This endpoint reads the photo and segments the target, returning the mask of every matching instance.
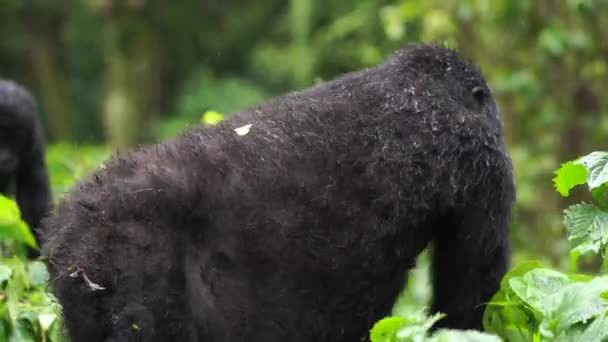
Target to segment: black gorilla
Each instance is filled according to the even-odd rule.
[[[37,115],[36,102],[27,90],[11,81],[0,80],[0,193],[7,195],[14,194],[24,219],[38,236],[38,229],[41,219],[49,212],[51,201],[48,176],[44,157],[45,145],[42,129]]]
[[[434,301],[431,309],[449,315],[439,325],[457,328],[480,328],[484,304],[497,289],[509,260],[509,218],[514,196],[511,162],[503,140],[501,119],[492,94],[481,74],[452,51],[441,47],[422,45],[404,49],[378,67],[352,73],[309,89],[287,95],[237,114],[212,129],[196,128],[171,141],[142,149],[109,162],[88,180],[80,184],[45,226],[50,235],[44,252],[48,254],[53,289],[64,308],[65,320],[73,341],[364,341],[372,324],[388,313],[417,254],[433,240],[433,271]]]

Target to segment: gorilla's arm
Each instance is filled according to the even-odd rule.
[[[34,231],[38,241],[40,241],[38,230],[41,220],[49,211],[51,204],[51,196],[49,187],[49,183],[44,156],[42,137],[36,132],[31,147],[30,152],[24,154],[20,162],[16,175],[16,196],[17,202],[22,213],[23,218]]]
[[[472,190],[470,194],[472,202],[464,203],[461,208],[457,208],[440,220],[434,228],[436,234],[433,243],[432,259],[433,297],[432,312],[444,312],[448,316],[439,321],[435,327],[447,327],[457,329],[482,328],[482,318],[485,305],[490,300],[509,266],[510,250],[509,233],[510,209],[514,199],[515,192],[509,165],[505,163],[506,159],[490,160],[490,163],[500,164],[493,168],[495,174],[488,177],[476,190]]]

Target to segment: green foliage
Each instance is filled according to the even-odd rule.
[[[510,270],[501,281],[500,289],[488,304],[484,313],[484,328],[497,336],[471,332],[441,330],[429,337],[428,330],[437,320],[441,319],[441,313],[428,318],[420,313],[412,315],[408,310],[379,321],[372,329],[370,335],[373,342],[430,341],[499,341],[503,339],[507,341],[583,341],[598,342],[608,340],[608,275],[592,276],[575,273],[565,274],[545,267],[539,261],[527,261]],[[561,194],[566,195],[577,185],[586,183],[594,195],[594,204],[575,204],[566,210],[564,219],[575,267],[578,256],[588,252],[600,253],[608,243],[608,216],[606,195],[608,178],[608,152],[595,152],[575,161],[566,163],[556,172],[555,187]]]
[[[34,237],[27,225],[21,219],[20,211],[16,203],[0,194],[0,240],[6,248],[7,245],[14,246],[25,245],[36,248],[37,245]]]
[[[512,269],[502,280],[500,290],[488,305],[484,314],[484,328],[510,341],[604,341],[608,339],[608,276],[591,276],[574,273],[566,274],[547,268],[536,262],[528,262]],[[594,204],[581,203],[570,206],[565,212],[564,222],[571,245],[572,264],[575,271],[578,256],[590,252],[599,253],[608,244],[608,211],[606,211],[606,182],[608,182],[607,154],[603,152],[596,152],[572,162],[565,163],[556,173],[554,181],[556,189],[563,195],[567,195],[571,189],[580,184],[586,183],[594,195]]]
[[[565,212],[565,216],[564,223],[567,229],[568,235],[568,240],[570,241],[573,251],[580,255],[590,252],[599,253],[600,249],[608,244],[608,212],[595,206],[596,205],[582,203],[571,206]]]
[[[608,152],[594,152],[577,160],[565,163],[556,172],[556,177],[554,180],[555,187],[563,196],[567,196],[572,188],[578,185],[587,183],[591,191],[601,187],[608,182]]]
[[[60,307],[52,297],[46,291],[48,278],[48,274],[45,264],[40,261],[28,261],[25,257],[25,245],[35,246],[32,234],[26,224],[22,221],[16,204],[11,200],[0,195],[0,341],[18,342],[23,341],[41,341],[56,342],[63,341]]]
[[[608,336],[608,330],[604,331],[602,338],[590,340],[581,338],[581,336],[598,336],[598,328],[608,325],[608,301],[605,296],[608,292],[608,276],[593,277],[578,275],[566,275],[548,268],[536,267],[530,269],[530,265],[526,265],[522,268],[517,268],[505,276],[500,291],[487,307],[484,318],[484,324],[486,329],[499,335],[510,341],[601,341]]]
[[[584,166],[573,162],[567,162],[562,165],[561,168],[556,171],[556,176],[554,179],[554,183],[557,191],[564,197],[568,196],[571,189],[578,185],[585,184],[587,176],[587,172]]]
[[[376,323],[370,332],[371,342],[500,342],[501,339],[493,335],[483,333],[475,331],[462,331],[445,329],[441,329],[431,335],[429,333],[430,327],[444,316],[440,314],[435,315],[427,318],[421,317],[388,317]]]
[[[48,273],[45,264],[41,261],[31,261],[26,258],[26,246],[37,247],[34,237],[26,223],[22,221],[18,207],[14,201],[0,195],[0,341],[16,342],[29,341],[59,342],[64,341],[60,306],[47,291]],[[79,179],[101,164],[109,155],[109,149],[101,146],[83,146],[77,147],[64,143],[51,145],[47,151],[47,162],[54,194],[56,198],[61,196]]]
[[[201,118],[201,122],[203,125],[210,126],[215,125],[219,123],[224,120],[224,114],[217,112],[218,111],[209,110],[204,113]]]
[[[422,309],[429,305],[431,297],[430,276],[430,262],[428,252],[426,250],[418,256],[416,263],[416,267],[408,273],[407,282],[406,286],[397,299],[392,311],[392,315],[402,317],[406,317],[424,319],[426,312]]]
[[[50,176],[53,194],[56,198],[60,197],[68,191],[74,184],[78,180],[85,176],[94,169],[100,166],[110,155],[110,149],[106,146],[80,145],[78,146],[66,143],[57,143],[48,147],[46,157],[47,165]]]
[[[589,189],[592,193],[594,204],[585,203],[572,205],[565,212],[564,222],[572,249],[571,253],[575,261],[581,255],[591,252],[598,254],[608,243],[608,204],[606,200],[606,193],[608,181],[608,152],[594,152],[575,161],[566,163],[556,172],[557,176],[554,180],[556,189],[564,196],[568,194],[571,189],[580,184],[587,184]]]
[[[217,78],[207,71],[198,71],[191,79],[187,81],[182,89],[178,98],[175,111],[180,115],[165,122],[160,126],[159,137],[165,139],[173,137],[192,124],[197,124],[203,115],[202,124],[211,125],[223,120],[223,113],[231,113],[259,103],[269,96],[265,91],[247,80],[233,77]]]

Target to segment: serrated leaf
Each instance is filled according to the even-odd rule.
[[[553,180],[556,190],[564,197],[568,196],[571,189],[578,185],[585,184],[587,181],[587,169],[582,165],[570,161],[570,162],[565,163],[555,172],[556,176]]]
[[[577,164],[583,165],[587,170],[587,181],[588,185],[591,190],[599,187],[608,182],[608,152],[594,152],[574,162]]]
[[[608,212],[590,204],[583,203],[574,205],[565,210],[565,214],[564,223],[566,227],[568,235],[568,239],[571,244],[571,248],[582,255],[591,251],[597,254],[602,247],[608,242]]]

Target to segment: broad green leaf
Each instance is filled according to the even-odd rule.
[[[414,340],[418,338],[424,338],[427,334],[429,330],[434,324],[446,315],[440,313],[429,317],[425,320],[417,322],[417,324],[411,324],[407,325],[397,332],[397,338],[401,341],[405,341]]]
[[[563,294],[560,290],[570,283],[570,281],[567,276],[555,271],[544,268],[542,269],[535,269],[527,273],[522,277],[516,277],[509,280],[509,284],[514,292],[528,305],[538,312],[546,316],[558,308],[562,300]]]
[[[28,246],[36,248],[37,244],[33,235],[28,226],[22,221],[19,209],[16,203],[12,200],[4,196],[0,195],[0,240],[7,239],[12,239],[27,244]]]
[[[499,342],[503,340],[497,336],[489,334],[476,331],[468,331],[450,330],[444,329],[446,330],[440,330],[430,338],[425,341],[432,342]]]
[[[439,320],[446,315],[441,314],[436,314],[421,320],[416,317],[388,317],[377,322],[371,330],[370,333],[371,342],[390,342],[413,341],[421,341],[425,339],[430,328]]]
[[[596,318],[587,328],[582,335],[578,340],[581,341],[605,341],[608,337],[608,318],[606,314],[605,314],[600,317]]]
[[[45,264],[39,261],[35,261],[30,264],[28,268],[28,273],[30,281],[32,286],[39,286],[44,284],[48,281],[49,275]]]
[[[594,189],[599,187],[608,182],[608,152],[594,152],[581,158],[574,163],[582,165],[587,169],[587,182],[590,189]]]
[[[566,329],[577,323],[584,323],[596,317],[605,315],[608,311],[608,301],[602,297],[602,293],[608,291],[608,275],[601,277],[597,277],[588,282],[581,282],[569,284],[562,289],[563,294],[561,302],[558,308],[552,315],[557,318],[559,322],[557,326],[557,331]]]
[[[542,262],[535,260],[531,260],[533,261],[528,261],[521,263],[514,267],[506,273],[501,282],[501,290],[509,290],[509,285],[508,283],[509,279],[516,277],[520,277],[524,275],[533,269],[542,268],[543,266]]]
[[[12,269],[9,267],[5,265],[0,265],[0,287],[5,281],[9,280],[12,274]]]
[[[566,225],[569,240],[573,249],[582,255],[591,251],[595,253],[599,252],[600,248],[608,242],[608,212],[601,209],[593,205],[583,203],[571,206],[565,212],[564,224]]]
[[[388,317],[379,321],[375,324],[371,330],[370,334],[371,342],[390,342],[397,341],[395,336],[400,329],[413,322],[411,320],[403,317]]]
[[[577,164],[571,161],[563,164],[559,169],[555,172],[556,176],[553,180],[556,190],[564,197],[568,196],[571,189],[578,185],[585,184],[587,181],[587,169],[583,165]]]
[[[16,203],[12,200],[0,194],[0,230],[3,226],[15,224],[17,222],[21,221],[21,215],[18,207]]]

